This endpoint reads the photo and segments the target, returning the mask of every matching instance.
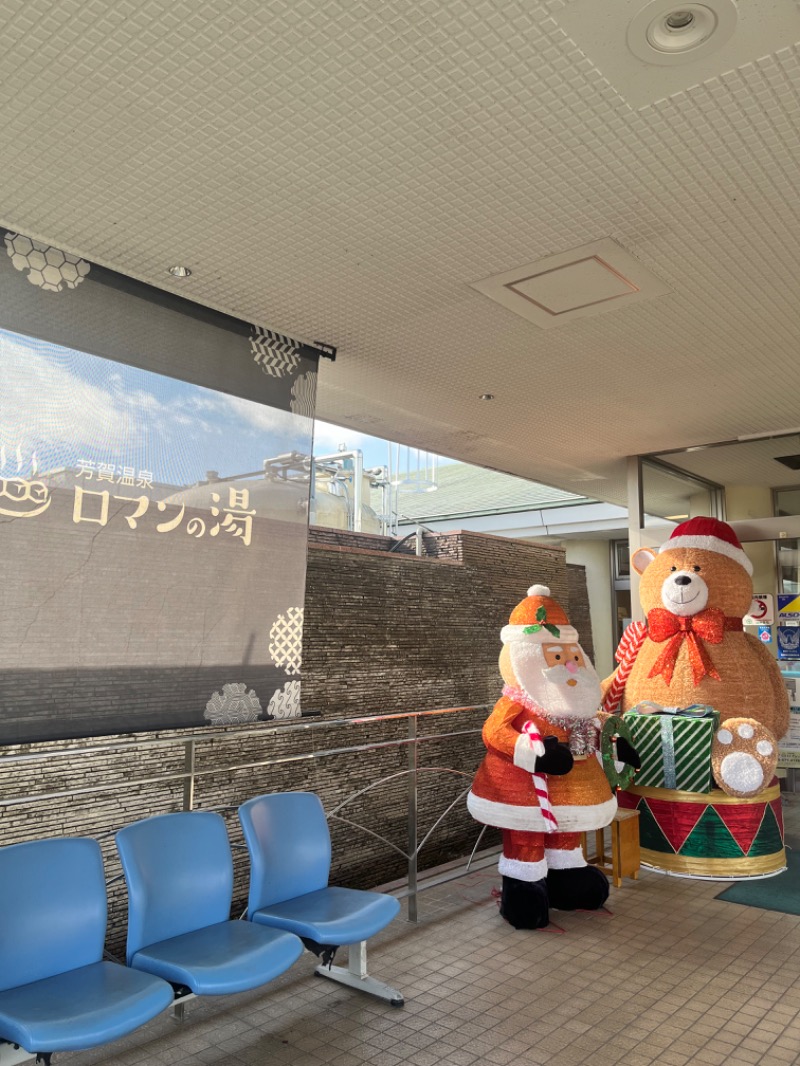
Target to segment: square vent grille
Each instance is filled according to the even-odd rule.
[[[624,308],[642,300],[669,293],[669,289],[614,240],[606,238],[573,250],[537,261],[472,284],[474,288],[503,306],[543,328],[552,328],[578,318]]]

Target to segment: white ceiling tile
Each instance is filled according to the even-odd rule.
[[[294,335],[339,346],[338,361],[322,366],[318,403],[321,418],[574,490],[586,471],[602,476],[576,490],[623,499],[625,454],[699,443],[797,423],[800,208],[796,191],[800,67],[795,39],[787,37],[696,87],[636,112],[627,106],[611,73],[564,31],[566,14],[580,1],[525,5],[501,0],[368,4],[329,0],[231,0],[227,3],[150,0],[0,0],[4,39],[0,63],[0,125],[4,143],[2,222],[161,287]],[[673,290],[667,297],[544,333],[470,290],[469,282],[608,236],[612,237]],[[178,260],[195,270],[188,288],[170,280],[163,271]],[[488,390],[498,397],[490,406],[476,398]]]

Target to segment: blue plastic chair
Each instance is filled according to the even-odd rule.
[[[83,1050],[110,1042],[139,1027],[173,1004],[173,989],[164,981],[102,959],[107,917],[107,902],[102,855],[97,841],[85,838],[54,838],[0,848],[0,1038],[48,1061],[53,1052]]]
[[[290,792],[259,796],[243,804],[238,811],[251,861],[251,876],[248,901],[248,919],[253,923],[294,932],[318,955],[330,957],[339,945],[348,945],[348,969],[320,964],[316,973],[386,1000],[396,1006],[403,1006],[403,994],[367,975],[366,941],[390,923],[400,911],[399,901],[389,894],[328,886],[331,861],[331,843],[327,820],[319,797],[309,792]]]
[[[304,951],[301,941],[292,934],[230,919],[233,884],[233,862],[223,817],[213,812],[183,812],[152,817],[129,825],[115,835],[129,894],[127,946],[127,965],[158,976],[197,995],[221,995],[248,990],[264,984],[286,971]]]

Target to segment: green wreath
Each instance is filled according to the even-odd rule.
[[[613,742],[616,737],[624,737],[633,747],[633,732],[628,722],[621,715],[611,715],[603,724],[600,737],[600,745],[603,768],[612,790],[627,788],[633,780],[636,770],[632,765],[626,763],[622,771],[617,771]]]

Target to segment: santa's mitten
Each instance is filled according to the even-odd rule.
[[[561,910],[598,910],[605,904],[609,894],[609,883],[604,873],[596,867],[588,865],[563,869],[549,869],[547,876],[547,888],[550,904],[553,908]]]
[[[516,929],[537,929],[549,925],[549,912],[546,879],[530,882],[507,876],[503,876],[500,915]]]
[[[769,785],[773,778],[778,756],[777,744],[771,732],[755,720],[747,718],[732,718],[724,721],[715,736],[712,747],[712,766],[715,779],[720,788],[729,795],[744,798],[756,795]]]
[[[568,746],[562,743],[554,736],[546,736],[543,741],[545,750],[536,760],[533,772],[540,774],[545,774],[557,776],[567,775],[573,767],[574,760]]]
[[[557,740],[556,736],[547,736],[542,739],[535,729],[529,732],[525,730],[517,738],[513,755],[513,764],[533,774],[544,774],[565,775],[572,769],[573,759],[568,747]]]
[[[641,766],[641,759],[638,752],[629,742],[625,737],[619,736],[616,741],[616,751],[618,761],[629,765],[638,770]]]

